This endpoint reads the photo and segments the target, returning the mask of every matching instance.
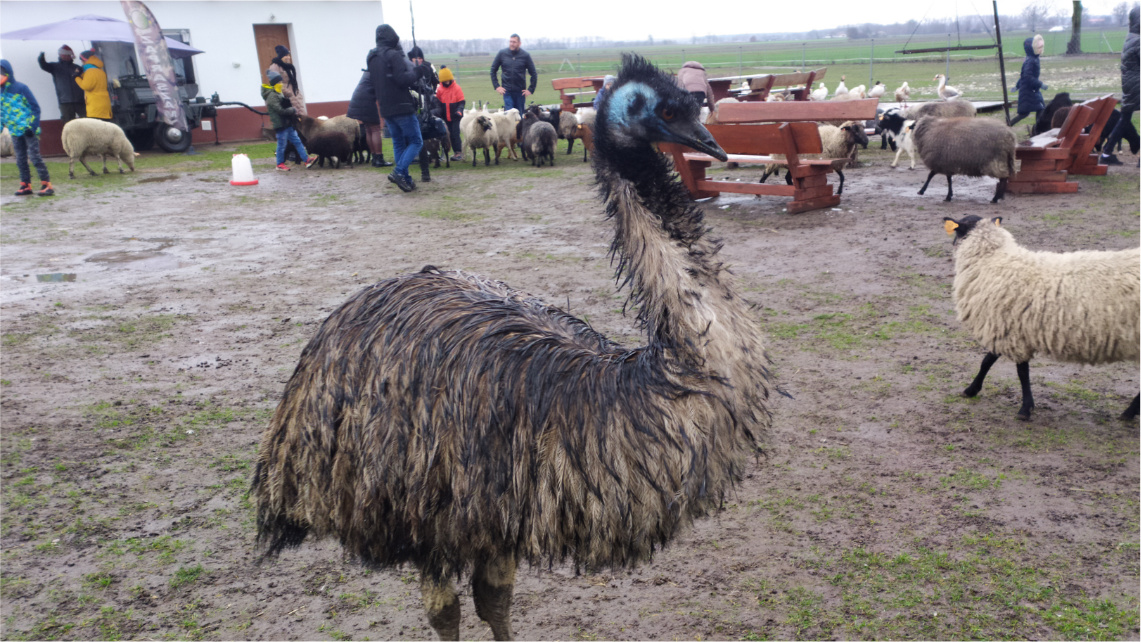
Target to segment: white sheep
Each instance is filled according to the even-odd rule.
[[[959,220],[944,218],[946,232],[955,236],[953,296],[959,322],[988,351],[974,380],[962,394],[967,397],[976,397],[991,366],[1001,355],[1015,361],[1022,390],[1022,403],[1017,418],[1028,421],[1034,405],[1030,387],[1028,361],[1039,354],[1061,361],[1093,365],[1123,361],[1138,362],[1141,343],[1141,269],[1140,248],[1116,251],[1081,251],[1060,253],[1030,250],[1020,246],[1000,224],[1000,217],[987,220],[971,215]],[[1121,419],[1138,417],[1140,394],[1122,414]]]
[[[7,128],[5,126],[0,133],[0,157],[5,157],[12,156],[14,153],[13,141]]]
[[[991,204],[996,202],[1004,197],[1007,181],[1014,172],[1016,137],[1012,129],[1003,123],[994,119],[965,117],[955,118],[940,118],[925,116],[916,122],[912,130],[915,147],[924,164],[930,171],[926,181],[918,193],[923,195],[935,174],[946,174],[948,185],[946,201],[953,200],[952,175],[963,175],[975,177],[990,176],[999,179]]]
[[[915,123],[914,119],[905,121],[899,134],[892,137],[898,142],[898,146],[895,157],[890,167],[897,167],[900,156],[905,150],[908,154],[910,159],[910,165],[909,169],[915,169],[915,158],[917,153],[913,138],[913,130]]]
[[[726,97],[716,101],[712,111],[705,117],[704,124],[719,124],[718,115],[718,110],[721,105],[727,103],[738,103],[740,101],[732,97]]]
[[[521,119],[518,109],[513,108],[505,111],[501,110],[491,114],[498,137],[496,149],[497,160],[504,148],[508,149],[510,159],[518,160],[518,155],[515,148],[517,141],[517,130],[516,125]]]
[[[833,159],[832,168],[837,174],[840,180],[836,194],[842,194],[845,179],[842,169],[849,161],[850,156],[858,145],[867,146],[868,140],[863,123],[856,121],[847,121],[839,127],[825,124],[819,124],[818,129],[821,140],[823,153],[819,154],[805,154],[800,158],[824,158]],[[783,164],[777,163],[765,164],[763,173],[759,182],[764,183],[773,173],[778,173]],[[785,180],[787,184],[792,185],[792,177],[786,170]],[[772,154],[772,159],[784,159],[783,154]]]
[[[62,147],[69,157],[69,177],[74,179],[74,163],[78,160],[93,177],[97,174],[86,164],[85,155],[100,155],[103,162],[103,173],[107,174],[107,157],[110,156],[118,162],[119,172],[124,174],[123,163],[127,164],[131,171],[135,171],[134,161],[136,154],[132,145],[121,128],[115,124],[92,118],[73,119],[64,125],[61,135]]]
[[[485,107],[480,109],[470,109],[464,113],[460,124],[464,147],[472,150],[473,156],[473,167],[477,165],[476,149],[484,149],[485,166],[490,166],[490,149],[496,148],[499,141],[499,134],[492,118]],[[497,148],[496,165],[500,161]]]

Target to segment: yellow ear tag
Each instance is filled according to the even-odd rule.
[[[993,222],[996,227],[1001,227],[1001,222],[1002,218],[1000,217],[996,217],[992,219]]]
[[[945,220],[944,225],[945,229],[948,235],[954,235],[956,230],[959,226],[957,223],[951,220]]]

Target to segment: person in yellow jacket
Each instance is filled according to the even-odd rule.
[[[87,117],[110,121],[112,117],[111,104],[107,86],[107,77],[103,68],[105,63],[91,49],[80,54],[80,60],[82,64],[82,72],[75,80],[84,91]]]

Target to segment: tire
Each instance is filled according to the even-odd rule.
[[[154,147],[154,132],[149,129],[145,130],[135,130],[128,134],[128,138],[132,144],[136,152],[148,151]]]
[[[191,137],[189,132],[183,132],[164,123],[158,123],[154,129],[154,137],[155,141],[162,150],[171,153],[181,153],[187,151],[191,145]]]

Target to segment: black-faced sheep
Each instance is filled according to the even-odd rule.
[[[347,167],[352,168],[353,141],[343,131],[318,129],[307,138],[306,149],[309,153],[317,157],[316,161],[322,168],[327,158],[331,168],[338,168],[343,162]]]
[[[545,158],[554,167],[554,153],[558,138],[555,128],[547,121],[539,121],[525,128],[522,144],[524,149],[529,153],[533,165],[542,167]]]
[[[991,204],[996,202],[1004,197],[1008,178],[1014,173],[1015,151],[1017,140],[1013,130],[1001,122],[987,118],[944,118],[924,117],[917,121],[912,132],[915,146],[924,164],[930,171],[926,181],[918,193],[923,196],[933,176],[940,174],[946,175],[948,184],[947,202],[953,199],[952,175],[964,175],[973,177],[990,176],[999,179]]]
[[[978,395],[988,370],[1001,355],[1015,361],[1022,391],[1022,403],[1017,418],[1029,420],[1034,405],[1029,378],[1028,360],[1039,354],[1061,361],[1093,365],[1123,361],[1138,362],[1141,343],[1141,261],[1138,248],[1116,251],[1081,251],[1060,253],[1030,250],[1018,245],[1010,233],[1000,227],[1001,217],[988,220],[969,215],[961,220],[943,219],[947,233],[955,236],[953,294],[957,315],[966,330],[988,351],[973,382],[962,394],[968,398]],[[1140,394],[1121,415],[1122,420],[1138,417]]]
[[[489,166],[491,162],[490,157],[490,149],[497,146],[499,140],[499,136],[494,123],[490,114],[483,109],[472,109],[465,112],[460,124],[464,147],[473,151],[473,167],[477,165],[476,149],[484,149],[485,166]],[[497,152],[496,165],[499,160]]]
[[[804,155],[804,159],[815,157],[833,159],[832,168],[837,174],[840,180],[836,194],[842,194],[845,178],[842,169],[849,161],[850,155],[859,145],[867,146],[868,141],[863,122],[847,121],[838,127],[824,124],[818,125],[819,134],[821,139],[823,152],[818,155]],[[759,182],[764,183],[771,174],[778,174],[782,164],[767,164]],[[792,177],[786,170],[785,179],[787,184],[792,185]],[[773,154],[772,158],[785,158],[781,154]]]
[[[69,178],[75,178],[74,165],[77,159],[93,177],[97,174],[86,163],[83,157],[90,154],[101,156],[103,163],[103,173],[108,174],[107,157],[110,156],[118,162],[119,172],[124,173],[123,166],[124,162],[133,173],[135,169],[134,163],[135,155],[133,147],[123,131],[118,125],[93,118],[82,118],[70,121],[64,125],[61,135],[62,146],[69,157]]]

